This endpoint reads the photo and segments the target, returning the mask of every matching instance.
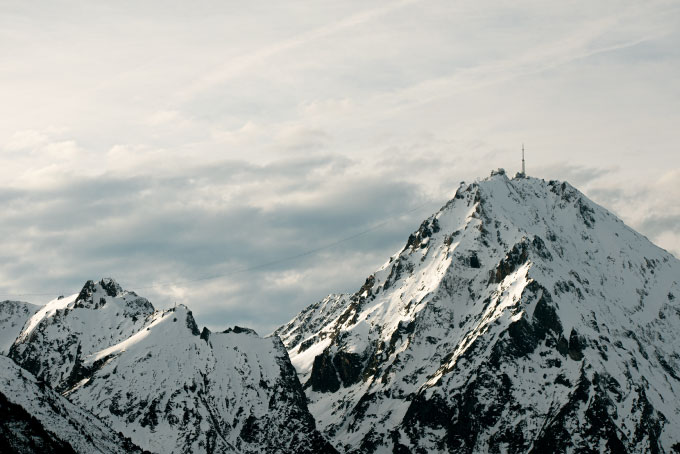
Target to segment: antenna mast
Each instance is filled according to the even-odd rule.
[[[522,176],[526,177],[525,166],[524,148],[524,144],[522,144]]]

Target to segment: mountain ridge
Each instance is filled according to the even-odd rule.
[[[30,420],[45,388],[51,399],[90,417],[95,428],[104,425],[128,438],[131,447],[157,452],[406,453],[591,453],[680,453],[680,313],[680,262],[567,183],[520,176],[511,179],[500,169],[488,178],[459,186],[453,198],[414,231],[399,250],[352,294],[333,294],[309,306],[269,337],[261,338],[251,329],[236,326],[218,333],[199,327],[185,305],[158,311],[149,301],[108,278],[87,282],[77,294],[53,300],[41,308],[18,302],[0,302],[0,336],[16,338],[5,351],[19,365],[23,383],[42,384],[25,388],[27,414],[16,425],[35,429],[26,442],[58,447],[64,439],[87,452],[87,438],[52,436]],[[0,406],[17,405],[6,392]]]
[[[149,301],[133,292],[125,291],[112,279],[103,279],[98,282],[88,281],[79,293],[50,302],[31,318],[10,349],[10,358],[83,409],[87,410],[146,450],[165,453],[206,452],[229,452],[254,453],[262,451],[288,453],[337,452],[315,429],[315,421],[308,411],[303,391],[283,345],[278,337],[260,338],[253,330],[237,327],[218,333],[199,329],[189,309],[183,305],[160,311],[155,310]]]

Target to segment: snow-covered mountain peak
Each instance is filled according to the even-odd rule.
[[[123,293],[123,290],[117,282],[110,278],[104,278],[96,283],[91,280],[87,281],[80,292],[76,300],[79,301],[92,301],[96,293],[102,293],[107,296],[115,298],[116,297]]]
[[[90,280],[86,282],[74,301],[74,308],[82,308],[99,309],[103,307],[107,304],[113,304],[126,309],[124,313],[128,316],[139,315],[147,315],[154,310],[150,302],[144,298],[138,296],[135,292],[122,289],[116,281],[111,278],[104,278],[97,282]]]
[[[98,282],[87,281],[79,293],[66,297],[60,297],[51,301],[35,313],[29,320],[8,353],[14,360],[59,391],[63,391],[75,385],[92,371],[83,370],[83,365],[86,358],[98,352],[121,342],[139,331],[155,313],[154,308],[148,300],[138,296],[133,292],[124,291],[112,279],[103,279]]]
[[[553,406],[567,405],[576,382],[590,386],[606,374],[622,385],[622,394],[647,382],[646,402],[679,428],[676,407],[667,403],[670,395],[680,396],[680,386],[669,372],[680,368],[680,338],[672,327],[680,327],[680,315],[674,295],[680,294],[680,262],[633,230],[566,182],[550,181],[519,175],[511,179],[500,169],[487,178],[459,186],[454,197],[410,235],[403,249],[370,276],[355,294],[333,295],[303,311],[299,316],[275,332],[281,336],[307,390],[310,408],[327,434],[341,447],[362,446],[363,452],[407,446],[426,450],[435,449],[411,428],[419,424],[433,433],[447,427],[448,449],[481,452],[491,450],[490,434],[471,439],[462,428],[460,402],[471,402],[464,392],[481,392],[481,376],[486,380],[485,393],[503,384],[497,370],[506,370],[506,388],[513,392],[500,400],[525,409],[524,450],[530,441],[544,436],[531,424],[549,424],[545,399],[532,386],[553,394]],[[444,417],[453,425],[424,421],[433,410],[422,402],[452,411]],[[540,363],[546,377],[521,378]],[[628,446],[641,446],[643,438],[619,440]],[[660,435],[648,434],[645,443],[661,443]],[[474,400],[474,405],[489,406],[489,401]],[[501,406],[494,413],[517,411]],[[379,427],[392,427],[391,432],[371,426],[380,421]],[[646,374],[658,376],[653,386]],[[633,430],[633,422],[626,422],[625,430]],[[498,415],[491,419],[501,425]]]

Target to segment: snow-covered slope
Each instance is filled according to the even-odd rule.
[[[278,331],[303,382],[318,426],[342,452],[453,452],[457,453],[628,452],[680,452],[680,261],[648,241],[567,183],[520,177],[509,179],[504,172],[494,172],[490,178],[460,187],[454,198],[410,236],[404,249],[392,257],[354,295],[334,295],[310,307]]]
[[[91,454],[99,453],[112,454],[141,453],[140,449],[108,427],[92,415],[62,397],[5,356],[0,355],[0,452],[7,454],[14,453],[68,453]]]
[[[6,300],[0,302],[0,354],[6,355],[9,349],[23,328],[25,324],[40,308],[39,306],[24,302]]]
[[[183,305],[165,311],[155,311],[149,302],[133,293],[124,291],[111,279],[96,283],[89,281],[78,295],[51,302],[33,317],[10,350],[10,356],[21,365],[49,383],[75,403],[95,414],[116,431],[120,431],[141,447],[155,453],[224,452],[257,453],[266,452],[289,453],[336,452],[315,428],[315,421],[307,409],[304,392],[279,337],[260,338],[252,330],[237,328],[221,333],[200,332],[190,311]]]

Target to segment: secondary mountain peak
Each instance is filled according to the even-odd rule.
[[[316,429],[314,420],[307,408],[304,392],[284,346],[278,337],[261,338],[251,329],[235,327],[222,333],[212,333],[207,329],[200,331],[189,308],[182,304],[163,310],[155,310],[149,301],[133,292],[124,290],[111,278],[98,281],[87,281],[79,293],[51,301],[29,319],[9,350],[9,356],[37,381],[45,383],[80,408],[90,412],[105,426],[123,434],[137,446],[155,453],[220,452],[258,453],[263,452],[300,453],[337,453]],[[41,440],[45,438],[39,429],[34,436]]]
[[[117,283],[110,279],[103,279],[99,282],[87,281],[79,293],[66,297],[61,297],[51,301],[36,312],[28,321],[10,349],[9,354],[15,361],[59,391],[64,391],[74,386],[90,372],[83,369],[85,358],[101,350],[116,344],[128,338],[142,327],[155,311],[150,302],[132,292],[123,291]]]

